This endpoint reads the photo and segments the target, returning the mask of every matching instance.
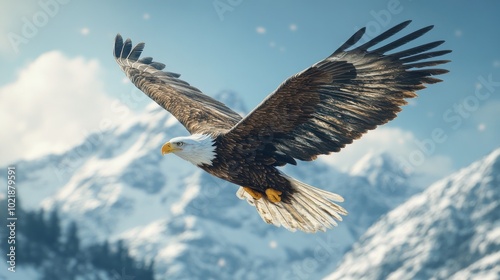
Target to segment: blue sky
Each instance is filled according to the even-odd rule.
[[[135,92],[115,63],[111,55],[114,36],[119,33],[135,42],[146,41],[144,54],[166,64],[169,71],[180,73],[183,79],[210,95],[229,88],[241,94],[249,108],[253,108],[285,79],[329,55],[357,29],[367,25],[369,34],[374,35],[404,20],[413,19],[409,32],[428,25],[435,25],[434,29],[417,42],[422,43],[443,39],[447,42],[440,48],[454,50],[446,58],[454,61],[446,66],[451,72],[443,76],[444,82],[419,92],[421,96],[405,107],[398,118],[356,145],[357,152],[351,150],[345,157],[358,157],[369,150],[384,149],[391,150],[402,159],[435,168],[443,167],[442,173],[464,166],[498,147],[500,136],[500,34],[498,30],[500,5],[499,1],[386,1],[260,1],[238,0],[203,1],[98,1],[41,0],[35,1],[3,1],[0,13],[0,56],[2,63],[0,70],[0,105],[3,112],[0,122],[8,135],[2,141],[4,158],[2,163],[52,152],[60,152],[82,140],[82,134],[71,131],[94,131],[109,109],[104,103],[119,99],[129,104],[137,114],[150,102]],[[66,132],[64,136],[54,136],[60,129]],[[346,159],[345,165],[353,164]]]

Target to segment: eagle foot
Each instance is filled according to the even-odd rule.
[[[267,195],[268,200],[274,203],[277,203],[281,201],[281,197],[282,191],[279,191],[271,188],[267,188],[265,192],[266,192],[266,197]]]
[[[248,187],[243,187],[244,190],[249,194],[256,200],[257,200],[261,198],[262,198],[262,193],[255,191],[252,189]]]

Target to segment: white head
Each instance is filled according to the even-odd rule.
[[[194,135],[183,137],[177,137],[173,138],[163,145],[161,150],[163,155],[170,153],[173,153],[178,156],[196,165],[200,165],[204,164],[211,165],[213,160],[216,156],[214,139],[207,135],[197,134],[192,134]]]

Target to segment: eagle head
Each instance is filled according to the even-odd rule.
[[[207,135],[193,134],[194,135],[183,137],[177,137],[173,138],[166,143],[162,146],[161,151],[162,155],[172,153],[194,164],[199,166],[204,164],[211,165],[213,160],[216,156],[215,149],[216,148],[214,139]]]

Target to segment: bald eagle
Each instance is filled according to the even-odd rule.
[[[192,135],[173,138],[160,147],[163,155],[172,153],[217,177],[240,186],[236,195],[254,205],[265,222],[286,228],[291,231],[300,230],[311,233],[325,230],[337,224],[348,211],[336,203],[344,201],[340,195],[316,188],[291,177],[277,168],[289,164],[295,165],[299,161],[314,161],[318,155],[338,152],[368,131],[395,118],[407,98],[414,98],[416,91],[425,88],[424,84],[432,84],[442,81],[432,76],[449,72],[443,69],[430,68],[450,61],[433,59],[451,52],[447,50],[433,50],[445,41],[437,41],[388,53],[427,33],[433,26],[423,28],[381,46],[375,47],[406,27],[412,21],[407,21],[393,27],[363,44],[355,46],[365,33],[365,28],[360,29],[328,57],[286,80],[258,106],[244,118],[220,102],[208,96],[181,79],[179,74],[163,71],[165,65],[148,57],[139,58],[146,44],[140,43],[133,47],[130,39],[125,40],[118,34],[115,39],[114,54],[116,61],[134,85],[174,116]]]

